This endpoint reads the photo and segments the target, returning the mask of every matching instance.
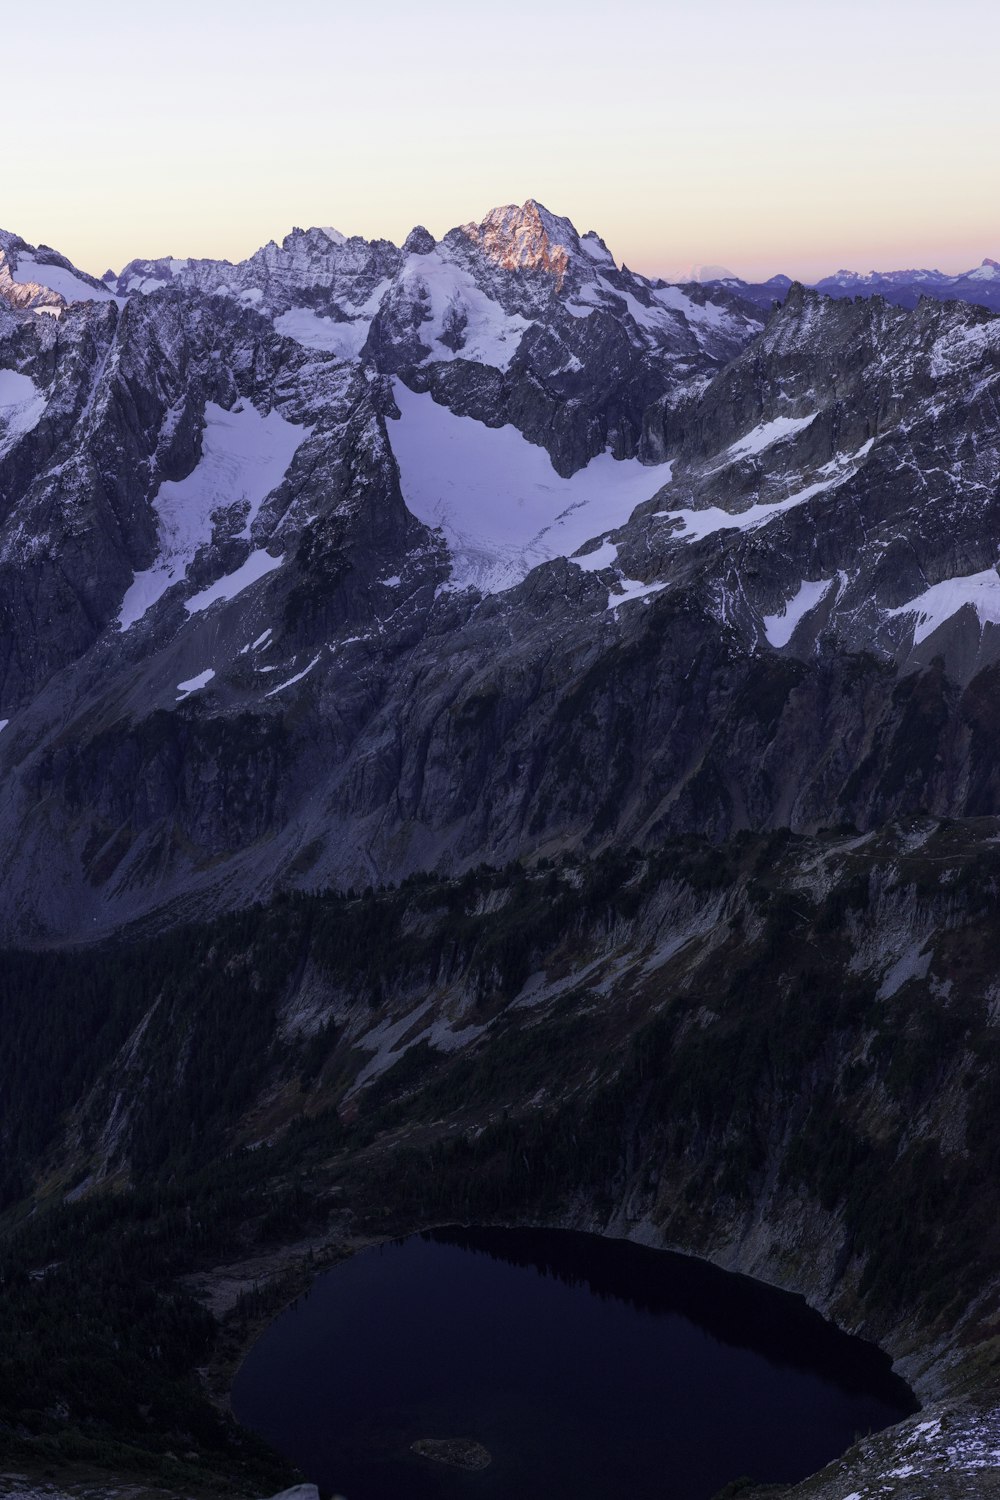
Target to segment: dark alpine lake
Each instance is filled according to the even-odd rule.
[[[589,1235],[561,1231],[453,1229],[418,1235],[361,1253],[324,1275],[262,1334],[237,1375],[231,1399],[238,1418],[295,1462],[325,1495],[342,1494],[349,1500],[560,1500],[707,1500],[725,1483],[743,1475],[774,1482],[800,1479],[840,1454],[859,1434],[884,1427],[916,1409],[915,1399],[881,1352],[834,1329],[797,1298],[691,1259]],[[492,1462],[477,1470],[459,1469],[410,1451],[420,1439],[460,1439],[488,1450]]]

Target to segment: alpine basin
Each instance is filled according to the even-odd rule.
[[[858,1435],[890,1425],[917,1407],[883,1352],[836,1329],[796,1297],[692,1259],[576,1232],[492,1229],[442,1229],[364,1251],[323,1276],[261,1335],[238,1374],[231,1396],[237,1417],[295,1462],[325,1495],[336,1491],[351,1500],[432,1500],[589,1500],[627,1493],[631,1500],[705,1500],[738,1475],[777,1482],[801,1479],[841,1453]],[[473,1472],[417,1455],[410,1446],[421,1439],[457,1439],[482,1445],[492,1457],[489,1466]]]

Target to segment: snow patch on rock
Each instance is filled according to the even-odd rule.
[[[177,684],[178,702],[183,701],[194,693],[203,689],[216,675],[214,669],[209,668],[192,678]]]
[[[787,645],[800,621],[818,605],[825,596],[834,580],[820,580],[815,581],[803,580],[795,594],[787,602],[782,610],[773,616],[765,616],[762,621],[766,638],[772,646],[779,648]]]
[[[272,635],[272,627],[267,627],[254,641],[243,646],[240,650],[238,654],[242,656],[265,647],[270,644],[270,639]]]
[[[728,529],[743,530],[753,529],[767,523],[776,516],[800,505],[817,495],[833,488],[849,475],[845,473],[834,478],[809,485],[780,501],[770,504],[755,503],[742,512],[732,513],[714,505],[698,510],[662,511],[654,513],[655,517],[682,523],[676,534],[683,541],[699,540]]]
[[[729,447],[725,452],[733,459],[748,457],[763,451],[777,443],[786,441],[809,426],[815,420],[816,412],[804,418],[779,417],[765,423],[761,423]]]
[[[271,556],[265,549],[255,549],[239,568],[219,579],[186,602],[185,607],[189,615],[201,612],[219,600],[230,600],[252,584],[281,566],[285,558]]]
[[[603,539],[599,547],[583,556],[574,556],[569,560],[585,571],[590,572],[599,571],[612,566],[617,562],[618,552],[618,547],[607,539]]]
[[[933,956],[933,949],[921,953],[925,945],[924,938],[918,938],[904,950],[902,954],[886,971],[876,997],[880,1000],[891,998],[911,980],[923,980],[927,976]]]
[[[268,692],[265,696],[271,698],[297,683],[310,673],[319,661],[321,653],[318,653],[303,670],[297,673],[287,680]],[[279,670],[275,667],[259,669],[268,671]]]
[[[890,617],[917,616],[912,643],[918,645],[938,628],[962,609],[969,606],[975,609],[981,627],[987,623],[1000,625],[1000,577],[994,567],[974,574],[960,576],[937,583],[907,603],[887,611]]]
[[[650,596],[663,590],[667,585],[662,582],[645,583],[640,580],[629,579],[619,576],[618,585],[619,593],[610,592],[606,608],[610,610],[616,609],[620,606],[638,599],[646,599]]]
[[[990,354],[1000,354],[1000,319],[993,318],[986,321],[967,323],[949,327],[936,341],[931,350],[930,363],[930,373],[934,378],[941,379],[981,362]]]

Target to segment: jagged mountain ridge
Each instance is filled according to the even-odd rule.
[[[767,324],[728,288],[668,288],[618,269],[602,242],[530,202],[434,240],[418,229],[401,249],[310,229],[234,268],[206,262],[137,263],[96,300],[0,307],[0,421],[0,720],[0,847],[9,871],[2,923],[21,939],[98,932],[167,905],[238,905],[284,882],[309,886],[394,879],[404,873],[703,828],[719,838],[743,826],[877,821],[925,805],[937,813],[995,812],[988,706],[1000,607],[996,385],[1000,366],[1000,323],[976,307],[925,301],[912,311],[791,288]],[[14,278],[27,252],[7,237]]]
[[[618,267],[603,241],[593,232],[580,236],[570,222],[530,202],[495,210],[481,222],[453,229],[438,242],[420,225],[412,231],[401,249],[387,242],[345,237],[329,229],[292,230],[280,246],[272,242],[243,263],[166,260],[130,263],[112,283],[119,294],[147,293],[172,284],[232,296],[264,311],[278,329],[310,347],[349,356],[369,354],[385,367],[430,366],[463,358],[508,371],[518,354],[521,367],[541,355],[535,373],[558,373],[548,362],[553,335],[562,344],[563,365],[580,356],[573,326],[597,307],[629,321],[630,333],[646,354],[675,360],[681,374],[703,346],[716,358],[733,352],[757,319],[755,313],[723,290],[711,299],[696,290],[686,297]],[[550,454],[561,472],[590,456]]]

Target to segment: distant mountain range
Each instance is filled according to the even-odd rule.
[[[914,269],[863,274],[848,270],[841,270],[814,283],[815,288],[832,297],[879,296],[895,305],[907,308],[915,307],[923,295],[940,301],[960,300],[1000,311],[1000,262],[986,258],[975,269],[955,275],[948,275],[939,271]],[[695,276],[699,282],[727,286],[763,308],[782,298],[793,280],[785,275],[777,275],[762,283],[751,283],[726,273]],[[704,270],[720,273],[722,268],[711,267]]]

